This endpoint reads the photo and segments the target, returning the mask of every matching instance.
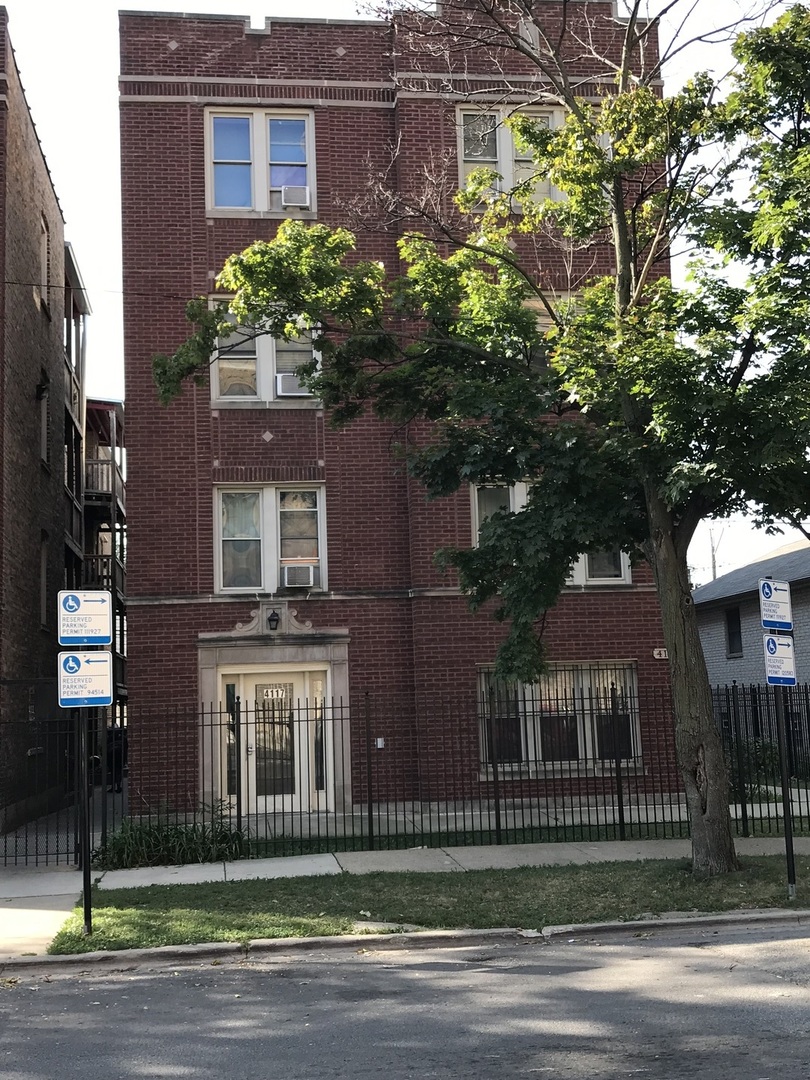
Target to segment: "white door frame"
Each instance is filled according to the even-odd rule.
[[[230,665],[220,669],[221,690],[220,701],[226,700],[225,685],[233,685],[239,704],[241,762],[236,763],[241,771],[242,790],[245,794],[244,811],[249,814],[261,813],[333,811],[335,806],[335,765],[329,670],[321,666],[303,665],[249,665],[249,669],[229,670]],[[266,766],[273,767],[269,754],[262,754],[261,743],[273,739],[274,733],[284,738],[289,723],[291,737],[289,774],[281,777],[283,790],[275,794],[260,790],[262,772]],[[321,758],[319,762],[316,741],[318,723],[322,725]],[[227,766],[225,736],[223,730],[223,768]],[[323,787],[317,788],[319,764],[323,773]],[[267,691],[261,699],[258,695],[260,687]],[[235,796],[232,792],[228,798],[235,806]],[[279,690],[282,696],[276,697],[273,690]],[[262,707],[266,697],[268,708]]]
[[[352,807],[348,654],[350,641],[348,628],[316,629],[309,623],[299,622],[294,611],[284,601],[262,601],[248,622],[238,622],[232,631],[201,633],[198,638],[198,699],[202,705],[198,743],[200,797],[204,799],[227,800],[227,773],[223,770],[219,752],[214,753],[205,713],[225,714],[225,702],[220,700],[222,682],[220,671],[278,670],[283,671],[305,668],[328,671],[328,699],[334,704],[332,724],[334,774],[333,795],[335,812],[350,812]],[[267,615],[275,609],[282,617],[280,629],[271,636],[266,633]]]

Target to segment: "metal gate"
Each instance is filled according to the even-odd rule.
[[[26,721],[0,721],[0,865],[78,865],[80,861],[80,716],[69,713],[53,719]],[[91,850],[101,845],[109,832],[117,828],[127,811],[124,779],[127,765],[126,729],[118,724],[111,724],[108,714],[90,717],[88,744],[88,779],[90,810]]]

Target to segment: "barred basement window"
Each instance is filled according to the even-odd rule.
[[[490,767],[495,764],[523,771],[542,764],[593,761],[632,760],[640,756],[640,743],[636,670],[634,662],[596,662],[570,665],[555,664],[539,682],[531,684],[514,684],[496,680],[492,671],[484,668],[479,675],[479,711],[481,723],[482,765]]]

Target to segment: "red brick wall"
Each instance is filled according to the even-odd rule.
[[[158,405],[150,373],[153,354],[173,351],[188,331],[182,313],[186,298],[211,292],[213,278],[227,256],[259,237],[271,237],[278,223],[274,219],[205,217],[204,109],[207,103],[312,107],[315,113],[318,218],[333,224],[347,221],[347,205],[366,184],[369,166],[383,168],[398,140],[397,183],[416,191],[431,149],[439,160],[456,147],[455,111],[439,99],[396,98],[391,77],[393,34],[384,24],[275,21],[269,33],[251,32],[236,18],[121,14],[121,102],[128,480],[129,685],[133,711],[196,702],[198,634],[230,631],[257,606],[253,596],[240,603],[213,593],[214,488],[217,483],[266,483],[297,478],[325,483],[330,596],[290,599],[314,628],[349,627],[351,691],[397,696],[475,695],[478,665],[489,663],[505,630],[483,613],[473,616],[432,561],[437,547],[471,542],[470,493],[428,503],[421,489],[406,479],[391,444],[403,435],[369,418],[335,432],[320,411],[283,409],[212,410],[208,386],[190,387],[167,409]],[[666,665],[652,659],[652,650],[662,644],[660,622],[647,568],[634,570],[635,587],[569,592],[549,618],[546,637],[555,661],[637,659],[640,686],[666,687]],[[362,255],[397,264],[393,235],[362,234]],[[422,62],[406,52],[395,60],[401,71]],[[558,18],[562,5],[548,4],[549,18]],[[605,49],[616,50],[602,27]]]
[[[0,16],[0,39],[9,100],[0,109],[0,261],[3,272],[2,307],[2,392],[2,439],[0,505],[0,662],[2,718],[27,719],[29,705],[41,705],[41,680],[56,680],[56,593],[62,586],[64,559],[63,461],[65,360],[62,341],[64,310],[64,240],[62,216],[28,109],[6,31],[5,9]],[[50,239],[51,285],[46,312],[39,304],[41,214],[47,220]],[[44,374],[49,383],[50,429],[50,464],[43,466],[40,450],[40,406],[36,390]],[[47,628],[40,621],[40,538],[48,534],[48,597]]]

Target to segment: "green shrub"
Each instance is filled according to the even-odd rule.
[[[211,808],[210,815],[198,821],[180,823],[161,816],[146,820],[124,820],[120,828],[94,853],[93,862],[95,868],[109,870],[150,866],[213,862],[241,858],[249,855],[249,842],[244,833],[233,828],[224,806],[219,804]]]
[[[758,738],[742,742],[742,776],[738,764],[738,756],[736,750],[726,750],[726,760],[729,771],[730,791],[732,802],[751,801],[763,798],[770,798],[781,782],[778,746],[773,743]]]

